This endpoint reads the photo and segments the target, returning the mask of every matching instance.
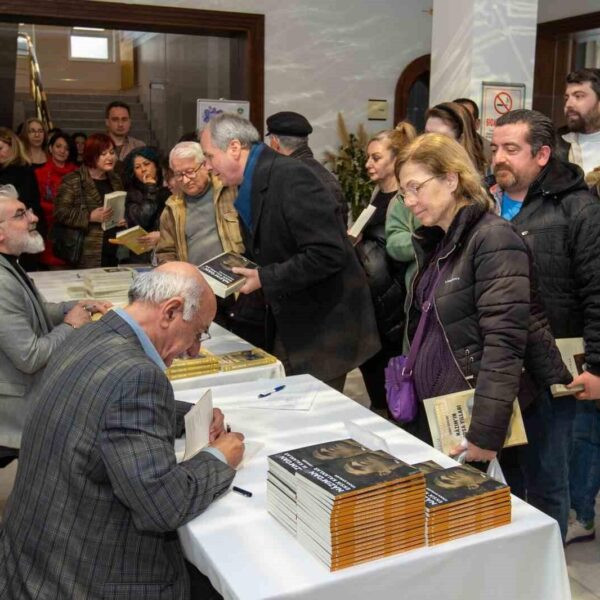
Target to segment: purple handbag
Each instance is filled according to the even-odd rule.
[[[397,421],[403,423],[411,422],[416,418],[418,410],[418,401],[413,376],[413,370],[417,355],[420,348],[426,323],[433,305],[433,296],[444,268],[442,268],[437,276],[428,299],[423,303],[421,315],[414,338],[408,356],[402,355],[391,358],[385,370],[386,401],[391,415]]]

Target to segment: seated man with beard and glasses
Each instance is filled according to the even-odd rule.
[[[39,218],[19,200],[16,189],[11,185],[2,185],[0,189],[0,467],[5,466],[17,456],[20,445],[22,429],[31,404],[30,391],[40,376],[53,351],[59,347],[74,330],[89,322],[93,312],[105,312],[111,304],[89,300],[56,304],[44,302],[35,285],[18,262],[21,254],[36,254],[44,251],[44,240],[35,228]]]

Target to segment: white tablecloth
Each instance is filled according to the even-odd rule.
[[[449,467],[455,462],[400,429],[323,384],[310,412],[284,411],[244,408],[244,398],[252,400],[265,384],[243,383],[213,389],[213,404],[222,408],[232,429],[245,433],[248,440],[261,440],[265,445],[236,476],[235,484],[254,493],[250,499],[230,491],[215,502],[201,515],[178,530],[186,556],[203,572],[226,599],[304,599],[311,600],[382,599],[505,600],[564,600],[570,598],[569,584],[558,526],[555,521],[516,498],[512,498],[512,524],[433,547],[422,548],[332,573],[266,512],[267,455],[297,447],[348,436],[344,421],[351,421],[385,439],[392,453],[410,463],[431,459]],[[199,392],[177,392],[177,399],[195,401]]]
[[[202,386],[215,386],[267,378],[283,377],[285,373],[282,363],[278,361],[272,364],[233,371],[215,373],[194,377],[175,380],[172,384],[175,391],[192,389]],[[47,302],[56,302],[70,300],[67,288],[80,283],[86,270],[66,270],[62,271],[46,271],[29,273],[37,287]],[[235,351],[246,350],[252,347],[249,343],[215,323],[212,323],[209,330],[212,338],[203,344],[204,348],[216,354],[222,354]]]

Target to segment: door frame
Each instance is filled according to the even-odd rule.
[[[431,71],[431,54],[426,54],[415,59],[404,68],[397,82],[395,90],[394,115],[394,121],[393,126],[395,127],[397,123],[405,118],[408,105],[410,91],[417,79],[426,73]]]
[[[36,0],[29,2],[22,0],[0,0],[0,21],[11,22],[24,22],[51,25],[101,27],[109,29],[182,34],[232,37],[246,40],[245,51],[241,57],[245,81],[247,85],[250,107],[250,119],[262,135],[264,118],[264,15],[258,14],[231,12],[111,2],[101,2],[93,0]]]

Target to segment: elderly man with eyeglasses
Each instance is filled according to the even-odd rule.
[[[244,251],[236,211],[233,205],[237,191],[235,187],[224,187],[219,179],[210,175],[204,164],[204,156],[199,142],[179,142],[170,152],[169,163],[178,184],[179,191],[168,199],[160,221],[160,238],[156,250],[156,258],[160,264],[171,261],[178,260],[198,265],[223,252],[235,252],[240,253]]]
[[[5,466],[18,455],[22,431],[32,400],[30,392],[40,377],[51,355],[67,338],[74,330],[89,322],[93,312],[105,312],[111,304],[89,300],[77,302],[53,303],[44,302],[33,282],[19,263],[19,257],[23,254],[36,254],[44,251],[44,240],[35,228],[39,218],[19,200],[16,189],[11,185],[2,185],[0,189],[0,467]]]

